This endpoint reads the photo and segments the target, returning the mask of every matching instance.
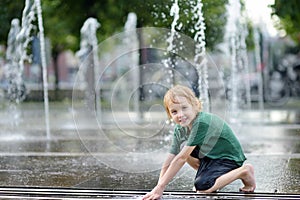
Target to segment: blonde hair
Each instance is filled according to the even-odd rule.
[[[171,116],[169,108],[170,103],[178,103],[178,100],[177,102],[176,97],[180,96],[181,97],[185,97],[190,104],[199,112],[202,108],[202,104],[200,100],[196,97],[193,91],[189,88],[185,86],[180,85],[176,85],[168,90],[165,95],[164,98],[164,106],[168,115],[169,118],[171,118]]]

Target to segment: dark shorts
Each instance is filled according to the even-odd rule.
[[[211,188],[215,183],[216,179],[225,174],[239,167],[241,167],[235,163],[237,162],[231,160],[225,159],[213,159],[206,157],[200,159],[200,165],[196,175],[194,183],[196,190],[202,191]],[[196,157],[196,151],[191,154],[191,156]]]

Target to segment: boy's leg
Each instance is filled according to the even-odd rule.
[[[199,192],[207,192],[207,193],[216,191],[217,190],[224,187],[225,186],[238,179],[241,179],[244,185],[244,187],[240,189],[241,191],[246,192],[253,192],[255,189],[256,185],[255,183],[254,170],[253,166],[249,164],[246,164],[225,174],[216,179],[215,184],[210,188],[206,190],[202,191],[196,191]]]
[[[200,165],[199,151],[199,147],[197,145],[190,155],[187,160],[187,162],[190,166],[196,170],[198,170]]]
[[[207,157],[203,157],[200,162],[200,166],[196,174],[195,180],[194,184],[197,191],[204,191],[208,190],[214,186],[217,179],[223,175],[235,169],[239,168],[239,166],[234,161],[226,159],[212,159]],[[216,190],[220,188],[215,189]]]
[[[241,179],[244,185],[244,187],[239,189],[241,190],[239,191],[246,192],[254,192],[254,191],[256,187],[256,183],[255,179],[254,168],[253,166],[249,164],[245,164],[244,166],[249,169],[247,169],[248,174]]]
[[[193,169],[198,170],[198,169],[200,165],[200,160],[197,158],[190,156],[189,156],[187,160],[187,162]]]

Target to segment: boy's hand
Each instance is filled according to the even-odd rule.
[[[142,199],[143,200],[157,200],[161,198],[163,194],[164,188],[164,187],[157,185],[153,190],[145,195]]]

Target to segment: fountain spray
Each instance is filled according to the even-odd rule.
[[[228,50],[227,54],[229,54],[231,59],[231,73],[230,77],[229,88],[231,91],[230,111],[232,115],[231,122],[236,122],[239,117],[241,107],[242,108],[250,108],[251,104],[250,89],[250,82],[248,77],[249,73],[248,61],[247,56],[246,37],[248,33],[247,28],[245,24],[242,20],[243,16],[241,12],[241,5],[239,0],[230,0],[227,6],[227,10],[228,16],[226,28],[226,33],[225,37],[227,42],[228,47],[225,49]]]
[[[35,0],[36,9],[38,18],[38,24],[40,43],[41,58],[42,66],[43,77],[44,101],[45,117],[47,138],[49,141],[50,137],[50,132],[49,113],[49,108],[48,89],[47,70],[46,58],[45,51],[45,47],[44,32],[42,16],[42,11],[41,7],[40,0]]]
[[[200,94],[200,99],[203,105],[203,109],[206,111],[210,111],[210,105],[208,91],[208,76],[207,61],[206,54],[205,31],[206,27],[205,25],[204,18],[202,10],[203,5],[201,1],[202,0],[197,0],[197,2],[193,7],[194,19],[198,19],[194,26],[195,33],[194,37],[195,45],[195,53],[194,60],[198,74],[199,79],[198,82],[198,87]]]
[[[100,90],[97,86],[98,81],[97,80],[100,73],[99,70],[98,45],[98,42],[96,34],[97,30],[100,26],[100,24],[96,18],[90,17],[84,23],[80,31],[81,35],[80,50],[76,52],[76,55],[79,59],[82,71],[79,72],[79,77],[82,82],[81,86],[83,90],[87,93],[85,94],[86,102],[88,107],[90,111],[95,111],[95,113],[100,115],[101,109],[99,101],[100,101]]]
[[[178,0],[175,0],[170,10],[170,16],[174,17],[171,25],[171,30],[170,35],[166,40],[168,44],[167,51],[176,54],[178,50],[174,44],[174,40],[176,37],[176,31],[179,31],[180,29],[179,27],[178,29],[177,25],[179,18],[179,13],[180,9],[178,4]],[[167,83],[171,85],[169,86],[173,86],[175,81],[175,79],[174,81],[175,76],[174,72],[175,66],[173,58],[173,54],[171,54],[167,59],[163,61],[163,63],[165,67],[170,78],[167,79]]]
[[[205,24],[202,9],[203,5],[201,0],[197,0],[196,4],[192,4],[192,13],[194,13],[191,19],[196,21],[196,22],[193,28],[194,35],[195,49],[194,61],[198,75],[198,89],[200,93],[200,99],[203,105],[203,109],[206,111],[210,111],[210,105],[208,91],[208,76],[207,67],[205,35]],[[177,53],[181,47],[174,45],[174,40],[177,36],[176,31],[180,31],[182,25],[180,24],[178,25],[180,6],[179,8],[178,0],[174,0],[173,4],[170,11],[170,15],[173,16],[173,21],[171,25],[171,32],[169,37],[167,38],[168,46],[167,48],[168,52]],[[175,64],[173,64],[172,57],[163,62],[167,69],[172,68],[168,71],[170,78],[174,79],[174,72]],[[174,80],[172,83],[170,80],[172,86],[174,84]]]
[[[18,19],[12,19],[12,26],[8,36],[8,48],[6,58],[7,56],[8,63],[6,67],[6,76],[9,80],[8,94],[11,101],[15,101],[17,104],[25,99],[25,86],[23,78],[24,66],[25,61],[31,62],[33,56],[28,54],[28,47],[33,38],[32,33],[36,28],[33,24],[37,15],[38,25],[38,30],[40,42],[41,59],[42,63],[43,75],[44,105],[45,113],[45,121],[46,127],[47,139],[50,139],[49,111],[48,92],[47,70],[45,50],[44,30],[43,26],[42,13],[41,7],[40,0],[26,0],[22,15],[22,22],[20,27]]]

